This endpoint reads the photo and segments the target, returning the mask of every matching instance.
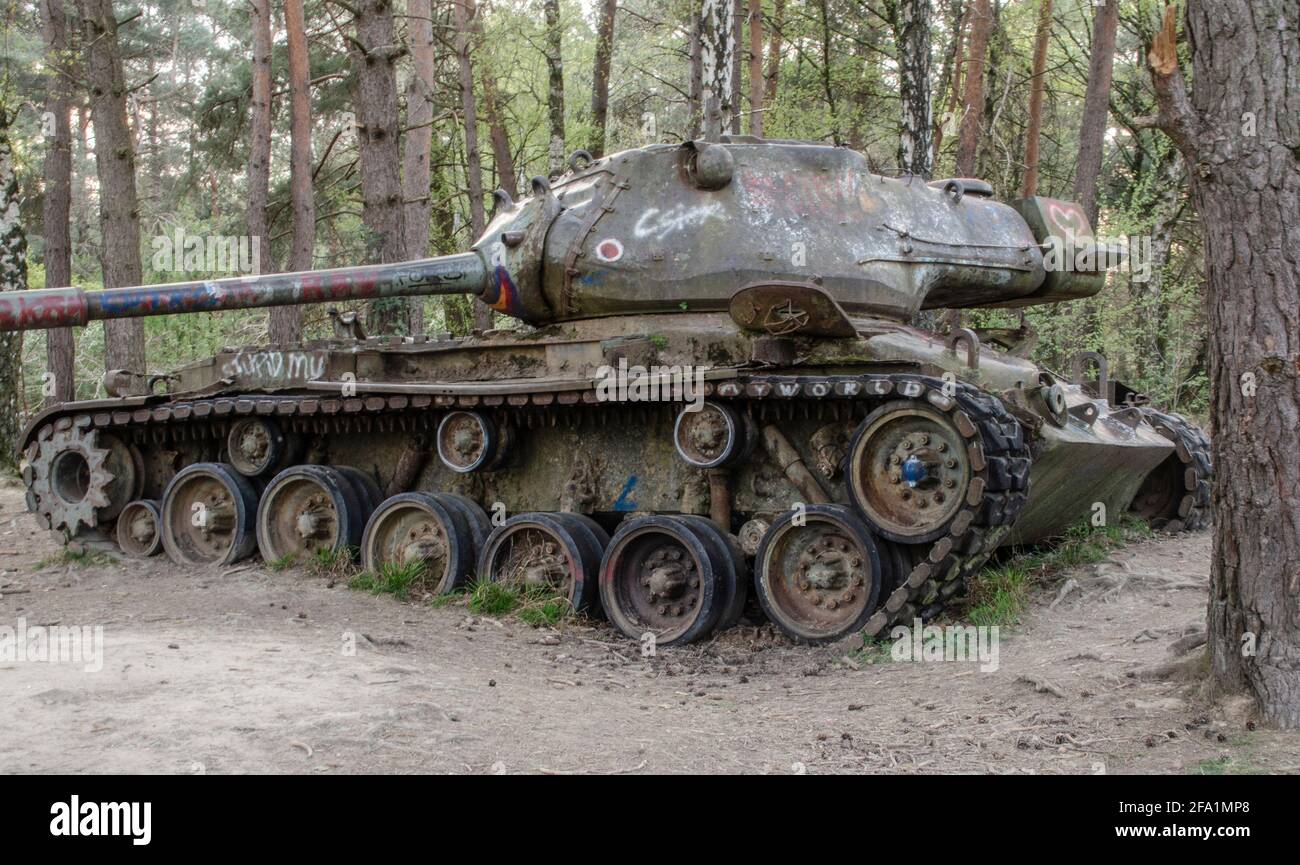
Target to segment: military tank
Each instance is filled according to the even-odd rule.
[[[938,614],[999,546],[1046,541],[1084,518],[1117,520],[1129,509],[1167,531],[1199,528],[1208,520],[1211,467],[1206,437],[1183,417],[1158,411],[1108,374],[1104,358],[1084,352],[1063,375],[1030,362],[1031,330],[963,327],[963,310],[1059,303],[1097,293],[1105,273],[1052,266],[1052,244],[1096,244],[1079,206],[1041,197],[1001,204],[981,180],[879,176],[850,148],[733,136],[631,150],[596,159],[579,150],[561,178],[535,178],[521,202],[498,191],[491,224],[468,252],[408,263],[86,292],[72,287],[0,295],[0,330],[79,325],[92,320],[413,295],[471,294],[520,324],[467,337],[366,335],[355,315],[334,313],[335,337],[290,345],[230,348],[162,376],[121,370],[106,375],[107,399],[64,404],[33,417],[20,444],[28,506],[43,525],[69,539],[99,534],[133,557],[164,553],[183,566],[224,566],[257,553],[270,562],[351,553],[369,570],[420,563],[440,593],[479,578],[546,588],[632,637],[665,646],[694,641],[760,611],[794,640],[817,644]],[[925,309],[949,309],[944,333],[909,325]]]

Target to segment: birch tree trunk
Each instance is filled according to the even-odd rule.
[[[19,191],[9,139],[10,113],[0,106],[0,291],[18,291],[27,289],[27,245],[19,214]],[[0,466],[14,468],[13,447],[21,431],[21,390],[22,334],[18,332],[0,333]]]
[[[543,0],[546,28],[546,58],[548,73],[547,107],[550,136],[548,147],[548,174],[556,177],[564,171],[566,152],[565,119],[565,101],[562,52],[562,28],[560,14],[559,0]]]
[[[932,172],[932,110],[930,84],[930,0],[900,0],[893,4],[893,19],[899,76],[899,90],[902,115],[898,153],[900,170],[928,179]]]
[[[715,140],[725,130],[730,129],[732,114],[738,108],[732,104],[733,55],[736,49],[734,37],[733,14],[733,0],[703,0],[700,31],[701,37],[701,68],[705,139]]]

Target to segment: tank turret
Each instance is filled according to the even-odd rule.
[[[840,147],[733,136],[720,141],[648,146],[593,160],[579,151],[563,178],[534,178],[531,195],[517,203],[498,191],[496,213],[471,252],[412,262],[88,292],[58,289],[0,295],[0,330],[81,325],[90,320],[412,295],[474,294],[499,311],[535,324],[616,315],[725,311],[738,291],[777,284],[826,294],[849,315],[908,321],[922,308],[1013,306],[1057,302],[1097,293],[1105,271],[1064,271],[1044,258],[1055,239],[1075,246],[1092,243],[1088,222],[1078,205],[1039,197],[1007,205],[993,200],[990,185],[971,179],[924,180],[873,174],[862,154]]]

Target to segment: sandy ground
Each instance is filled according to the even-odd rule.
[[[1022,626],[1002,635],[996,672],[968,662],[908,663],[853,654],[851,644],[813,649],[792,646],[765,627],[740,627],[701,645],[648,658],[601,623],[567,624],[558,632],[472,616],[462,605],[439,608],[361,593],[301,572],[272,573],[257,563],[222,572],[182,572],[162,558],[97,565],[40,564],[59,550],[25,513],[20,488],[9,481],[0,486],[0,626],[103,626],[103,669],[87,672],[83,664],[0,659],[0,772],[195,773],[302,772],[606,773],[711,772],[786,773],[899,772],[1081,773],[1300,772],[1300,736],[1254,728],[1241,713],[1199,704],[1189,684],[1136,678],[1134,671],[1169,660],[1172,642],[1203,625],[1209,541],[1206,534],[1148,542],[1116,553],[1111,561],[1070,574],[1080,587],[1053,608],[1060,584],[1042,592]]]

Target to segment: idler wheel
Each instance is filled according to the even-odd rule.
[[[286,468],[274,477],[263,494],[256,518],[257,545],[265,562],[275,562],[290,557],[301,562],[321,551],[336,553],[355,549],[360,545],[370,510],[369,501],[345,473],[334,467],[310,465]]]
[[[851,499],[876,533],[892,541],[915,544],[935,540],[945,533],[963,507],[973,473],[967,440],[944,413],[926,404],[910,400],[894,400],[875,410],[864,419],[855,433],[849,449],[847,478]]]
[[[552,513],[526,513],[513,516],[488,536],[479,555],[477,573],[480,578],[524,589],[537,588],[567,599],[574,611],[585,612],[595,606],[598,594],[597,583],[602,549],[599,536],[590,526],[570,514]]]
[[[626,636],[639,640],[647,633],[655,634],[657,646],[674,646],[704,638],[717,626],[727,602],[723,562],[718,561],[713,546],[700,539],[697,528],[679,516],[646,516],[625,521],[612,538],[600,567],[600,596],[605,613],[613,625]]]
[[[256,477],[274,473],[291,461],[296,442],[284,433],[273,419],[258,417],[242,417],[232,423],[227,435],[227,452],[230,463],[239,473],[249,477]]]
[[[361,543],[362,565],[368,572],[377,573],[386,565],[404,566],[414,562],[422,563],[434,584],[434,594],[445,594],[465,583],[473,571],[478,551],[478,542],[461,503],[448,501],[444,493],[411,492],[393,496],[383,502],[370,518]]]
[[[124,554],[133,558],[147,558],[162,552],[162,522],[160,504],[153,500],[137,500],[127,504],[119,514],[116,527],[116,538],[119,547]]]
[[[745,457],[752,448],[755,438],[747,418],[728,406],[714,401],[705,401],[698,410],[691,410],[690,406],[683,408],[677,417],[674,428],[674,446],[679,456],[690,465],[703,469],[718,468],[736,463]]]
[[[477,412],[453,411],[444,417],[439,424],[436,439],[436,447],[439,458],[448,468],[457,473],[468,473],[493,467],[505,456],[505,439],[497,425],[487,416]]]
[[[247,557],[257,548],[257,540],[254,529],[258,508],[258,495],[252,483],[227,463],[195,463],[181,470],[168,485],[162,498],[162,543],[169,558],[181,565],[228,565]]]
[[[812,505],[803,510],[792,510],[779,517],[765,536],[755,561],[755,590],[764,613],[784,632],[797,641],[816,644],[835,641],[861,629],[878,605],[882,580],[882,563],[877,544],[864,523],[850,508],[839,505]]]

